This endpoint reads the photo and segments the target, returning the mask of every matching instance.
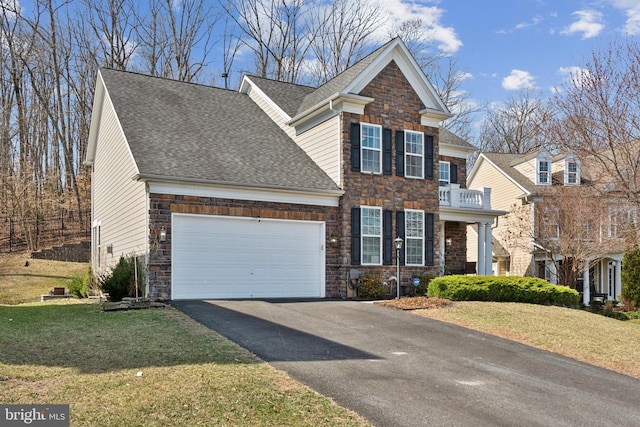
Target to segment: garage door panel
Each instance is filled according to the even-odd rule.
[[[324,297],[324,222],[288,221],[248,218],[174,214],[172,233],[172,295],[174,299],[291,297]]]

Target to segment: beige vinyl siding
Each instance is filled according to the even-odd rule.
[[[293,138],[296,142],[316,164],[318,164],[337,185],[341,186],[340,161],[340,117],[336,116],[328,120],[301,134]]]
[[[93,167],[92,193],[93,207],[93,220],[100,223],[100,265],[93,265],[99,270],[117,263],[121,255],[128,255],[133,253],[144,254],[146,250],[147,203],[145,185],[132,179],[138,172],[110,100],[105,96],[104,100],[105,104],[100,117],[100,130]],[[113,253],[107,254],[107,245],[112,245]]]
[[[274,122],[284,131],[288,134],[290,138],[294,139],[296,132],[294,128],[286,124],[289,119],[288,117],[284,116],[265,98],[259,90],[249,90],[249,97],[268,115],[270,119]]]
[[[250,90],[249,96],[261,109],[303,149],[310,158],[332,178],[337,185],[341,185],[340,164],[340,150],[339,143],[340,139],[339,116],[336,116],[315,126],[309,130],[297,136],[295,128],[286,124],[287,118],[277,111],[269,101],[263,97],[261,93],[257,90]]]
[[[529,275],[529,268],[531,261],[531,256],[529,252],[530,234],[529,230],[523,230],[524,237],[517,243],[513,241],[513,237],[508,238],[507,230],[530,228],[530,209],[523,205],[519,197],[524,194],[524,190],[518,186],[500,171],[488,162],[481,159],[473,180],[468,183],[469,189],[477,189],[483,187],[491,187],[491,201],[492,209],[508,211],[507,215],[499,218],[498,225],[493,232],[494,237],[509,251],[511,264],[510,269],[510,275]],[[477,235],[475,230],[468,230],[468,240],[467,247],[468,255],[467,259],[472,260],[477,259]]]
[[[536,157],[530,160],[514,166],[514,168],[521,173],[534,184],[536,183]]]
[[[491,208],[495,210],[502,210],[509,211],[512,205],[517,202],[517,198],[523,194],[524,190],[519,187],[502,173],[484,160],[479,160],[482,161],[473,179],[468,184],[468,189],[477,189],[487,187],[491,187]]]

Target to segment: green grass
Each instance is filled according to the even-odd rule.
[[[40,301],[40,295],[48,293],[53,287],[66,287],[67,283],[75,276],[83,276],[89,268],[89,264],[30,259],[28,254],[9,255],[0,255],[0,304],[17,304]],[[28,260],[29,266],[24,265]]]
[[[195,425],[242,426],[366,426],[366,421],[267,365],[243,349],[170,307],[125,311],[102,311],[98,303],[87,300],[36,302],[53,287],[66,286],[72,278],[86,274],[87,264],[32,260],[23,255],[0,257],[0,403],[70,404],[71,426],[190,426]],[[27,258],[30,266],[23,266]]]
[[[586,311],[559,307],[517,303],[477,302],[456,302],[445,308],[413,311],[416,314],[456,324],[516,341],[638,378],[640,378],[640,320],[621,321]]]
[[[363,420],[263,363],[249,353],[169,307],[142,310],[103,312],[98,304],[76,301],[15,305],[0,305],[0,403],[69,403],[71,412],[71,425],[104,426],[179,426],[202,425],[231,426],[332,426],[351,426],[368,425]]]

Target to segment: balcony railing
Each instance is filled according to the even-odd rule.
[[[491,210],[491,188],[484,188],[480,190],[472,190],[460,188],[460,184],[451,184],[448,186],[443,186],[439,187],[439,203],[441,207],[463,208],[474,209]]]

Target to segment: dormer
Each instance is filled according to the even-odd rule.
[[[564,160],[564,185],[570,186],[575,185],[579,185],[581,180],[580,175],[580,162],[576,155],[571,154],[566,156]]]
[[[535,185],[552,186],[552,157],[547,151],[543,150],[536,156],[535,163]]]

